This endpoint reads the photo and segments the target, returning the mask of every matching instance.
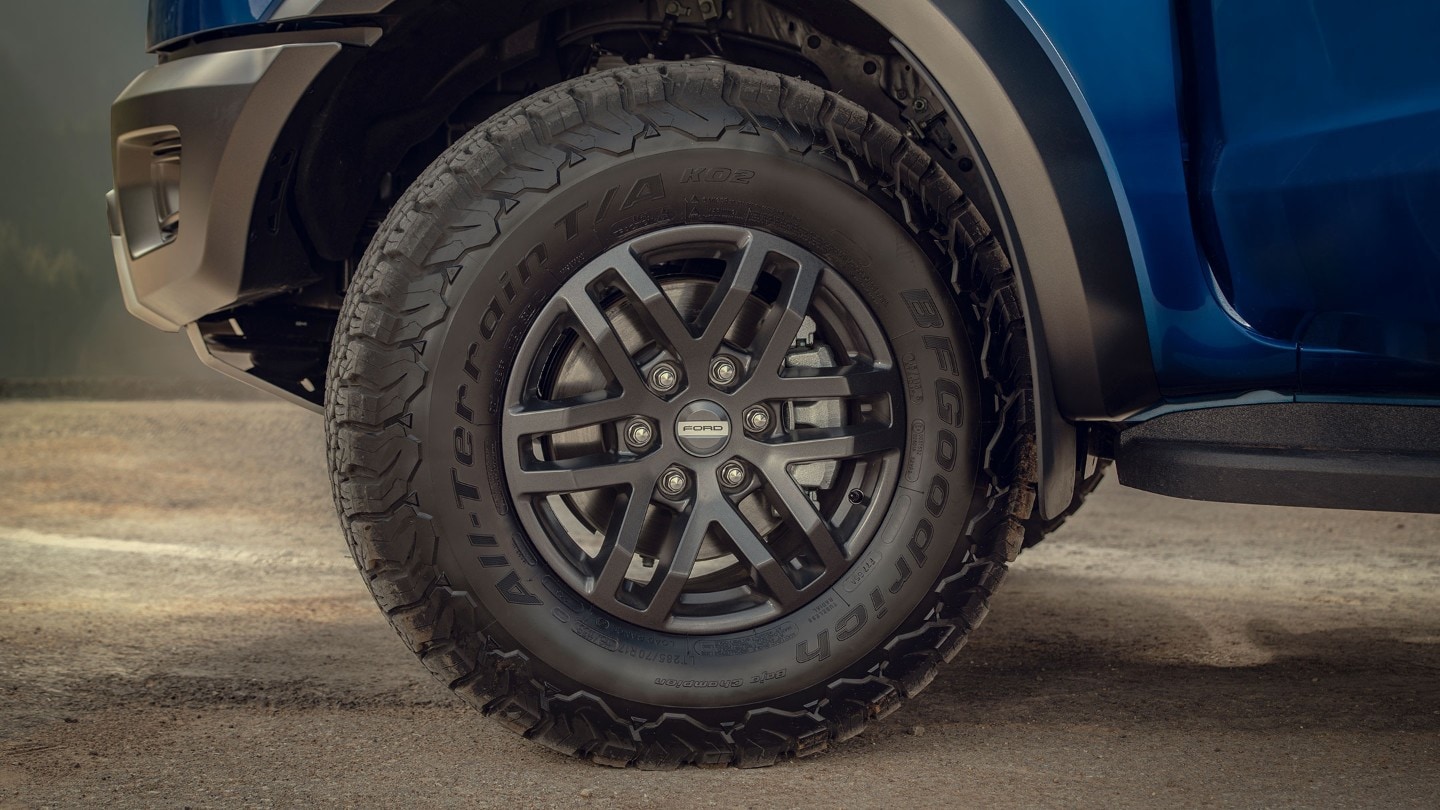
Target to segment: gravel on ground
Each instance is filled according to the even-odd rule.
[[[1019,559],[986,624],[922,695],[860,736],[814,757],[761,770],[616,771],[564,758],[482,719],[430,678],[387,625],[347,556],[329,498],[320,417],[280,403],[0,401],[0,807],[258,805],[536,807],[1039,807],[1434,807],[1440,800],[1440,516],[1290,509],[1187,502],[1105,484],[1066,528]]]

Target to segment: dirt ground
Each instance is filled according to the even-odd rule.
[[[327,493],[320,418],[284,404],[195,402],[0,402],[0,807],[278,805],[533,807],[584,805],[621,807],[1228,806],[1434,807],[1440,803],[1440,517],[1201,504],[1162,498],[1106,484],[1070,526],[1019,560],[987,623],[922,696],[859,737],[816,757],[763,770],[616,771],[572,761],[512,735],[460,704],[413,660],[372,603],[345,551]]]

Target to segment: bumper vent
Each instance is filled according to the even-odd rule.
[[[182,152],[180,133],[173,127],[157,127],[126,134],[117,141],[115,163],[116,187],[126,240],[132,258],[138,258],[173,241],[179,234],[181,203]]]

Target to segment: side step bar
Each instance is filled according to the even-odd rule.
[[[1440,408],[1322,403],[1282,403],[1206,409],[1167,414],[1122,430],[1116,446],[1116,464],[1121,485],[1176,497],[1225,502],[1391,511],[1440,513]]]

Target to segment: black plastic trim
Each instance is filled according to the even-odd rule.
[[[318,413],[323,412],[323,388],[330,338],[334,331],[337,315],[334,310],[319,309],[282,302],[277,306],[268,301],[265,308],[239,307],[219,315],[203,318],[185,327],[193,348],[207,367]]]
[[[224,29],[212,38],[194,41],[183,46],[160,52],[161,64],[180,59],[222,52],[297,44],[332,43],[361,47],[372,47],[384,34],[383,28],[373,25],[358,24],[344,27],[326,26],[320,27],[282,28],[270,26],[257,26],[238,31]]]
[[[1243,503],[1391,511],[1440,513],[1440,408],[1339,403],[1280,403],[1187,411],[1165,415],[1122,431],[1116,452],[1119,477],[1123,485],[1180,498]]]
[[[1018,271],[1031,341],[1040,483],[1037,510],[1046,519],[1059,515],[1070,504],[1084,458],[1072,420],[1107,420],[1128,416],[1160,399],[1134,264],[1120,212],[1101,159],[1078,108],[1045,52],[1022,22],[1002,4],[893,4],[858,0],[883,25],[896,34],[895,47],[914,65],[944,104],[972,154],[977,156],[998,217],[995,224]]]

